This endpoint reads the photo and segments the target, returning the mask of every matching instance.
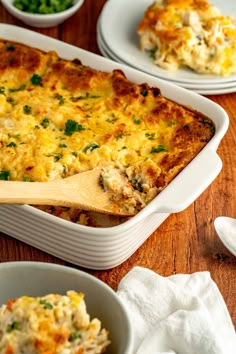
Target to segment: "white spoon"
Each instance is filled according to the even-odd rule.
[[[228,217],[222,217],[217,217],[214,222],[214,226],[217,233],[222,242],[229,251],[235,256],[236,256],[236,219]]]

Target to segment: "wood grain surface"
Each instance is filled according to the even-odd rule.
[[[161,275],[166,276],[177,273],[190,273],[200,271],[209,271],[220,290],[225,301],[234,324],[236,327],[236,258],[228,252],[216,235],[213,224],[215,218],[222,215],[236,218],[236,104],[236,92],[231,94],[210,96],[207,97],[216,102],[226,110],[230,119],[230,126],[218,149],[219,154],[223,162],[223,168],[219,175],[206,191],[190,206],[185,210],[176,214],[171,214],[168,218],[148,239],[129,259],[119,266],[106,271],[98,271],[84,270],[99,278],[115,289],[123,276],[133,267],[138,265],[149,268]],[[11,16],[0,4],[0,21],[4,23],[13,24],[39,32],[93,52],[100,54],[96,41],[96,22],[105,0],[85,0],[83,6],[74,16],[58,27],[43,29],[30,28]],[[42,261],[68,265],[72,267],[80,268],[56,258],[8,236],[0,233],[0,261]]]

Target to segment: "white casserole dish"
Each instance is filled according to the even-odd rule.
[[[227,130],[229,122],[227,114],[222,107],[202,96],[136,70],[73,46],[38,33],[11,25],[0,24],[0,37],[5,39],[20,42],[46,51],[56,50],[60,57],[67,59],[79,58],[84,64],[103,71],[111,71],[118,68],[122,70],[131,81],[138,83],[146,82],[151,86],[159,87],[163,95],[172,100],[202,113],[212,119],[215,124],[216,129],[214,137],[189,165],[148,205],[134,217],[120,225],[106,228],[94,228],[73,223],[59,218],[27,205],[0,205],[0,231],[5,233],[64,260],[83,267],[100,270],[114,267],[120,264],[130,257],[138,248],[171,213],[181,211],[187,207],[209,186],[219,173],[222,167],[222,163],[216,151],[219,144]]]

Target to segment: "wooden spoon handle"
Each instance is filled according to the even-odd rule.
[[[50,203],[49,205],[53,204],[54,205],[59,205],[60,201],[57,197],[58,188],[56,183],[33,182],[11,181],[0,181],[0,204],[41,204],[39,205]]]

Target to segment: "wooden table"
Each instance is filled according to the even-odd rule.
[[[219,146],[218,152],[223,162],[223,168],[220,174],[207,190],[191,205],[185,210],[179,213],[171,215],[127,261],[111,270],[103,271],[85,270],[101,279],[115,289],[123,276],[133,267],[138,265],[149,268],[162,275],[166,276],[177,273],[190,273],[198,271],[209,271],[212,277],[218,286],[223,296],[235,326],[236,326],[236,258],[228,252],[219,239],[214,230],[213,222],[216,217],[222,215],[236,217],[236,155],[235,151],[236,141],[236,93],[212,96],[208,97],[222,106],[227,112],[230,118],[230,126],[226,135]],[[83,6],[75,15],[60,26],[46,29],[31,29],[85,49],[100,54],[96,42],[96,22],[105,0],[85,0]],[[0,261],[42,261],[69,265],[67,263],[19,241],[7,235],[0,234]],[[0,5],[0,21],[4,23],[13,24],[26,28],[28,27],[14,18]]]

